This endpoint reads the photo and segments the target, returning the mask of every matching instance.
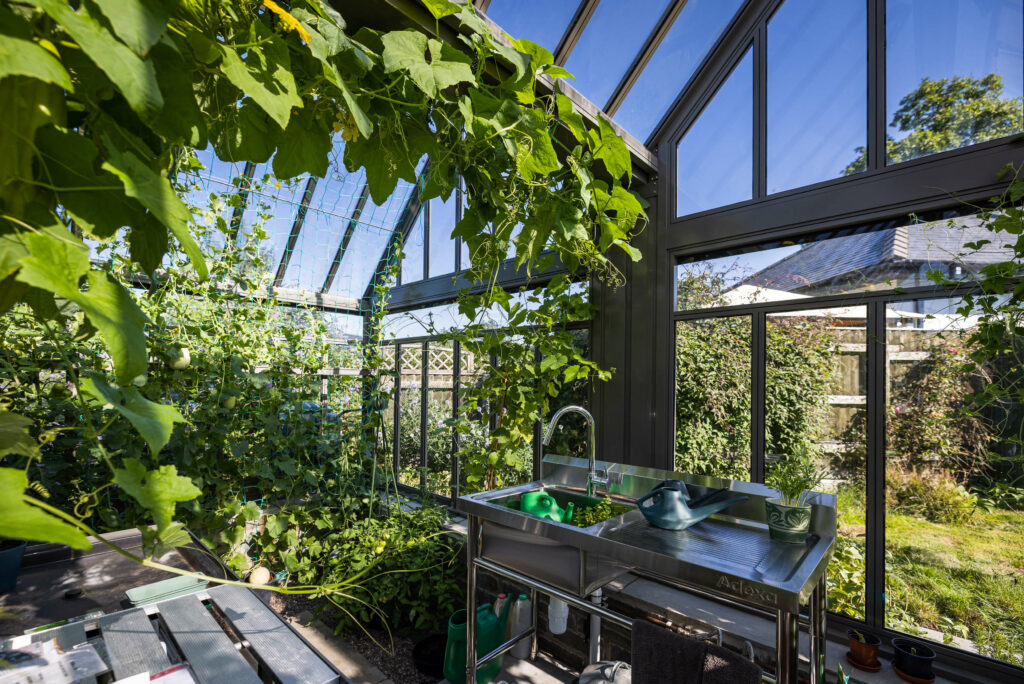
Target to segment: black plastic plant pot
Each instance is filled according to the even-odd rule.
[[[904,638],[892,638],[892,644],[894,651],[894,666],[903,673],[921,679],[929,679],[933,677],[932,664],[936,657],[935,651],[919,642]]]
[[[444,678],[443,669],[447,639],[447,635],[442,633],[432,633],[415,643],[412,652],[415,667],[420,673],[439,680]]]

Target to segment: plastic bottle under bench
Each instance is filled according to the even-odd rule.
[[[510,637],[517,635],[528,629],[532,623],[532,605],[530,600],[525,594],[521,594],[512,606],[510,618]],[[511,655],[520,659],[526,659],[530,657],[531,638],[523,638],[511,650]]]

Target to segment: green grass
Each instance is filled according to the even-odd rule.
[[[1024,665],[1024,512],[1000,510],[992,513],[976,512],[969,524],[941,524],[899,514],[887,515],[886,540],[889,557],[887,561],[887,623],[896,628],[921,627],[939,631],[948,636],[966,637],[994,657]]]
[[[889,513],[886,520],[887,574],[886,622],[892,628],[913,632],[923,628],[940,632],[948,639],[962,637],[974,642],[980,651],[999,659],[1024,665],[1024,511],[999,510],[988,513],[977,510],[966,524],[937,523],[903,514]],[[865,519],[863,489],[843,486],[837,493],[840,534],[854,541],[856,548],[863,550]],[[861,585],[856,591],[847,589],[846,606],[857,606],[849,613],[859,613],[863,598]],[[835,579],[843,564],[834,559],[830,571],[835,592],[837,588]],[[855,571],[862,570],[862,559],[855,556],[845,563]],[[835,609],[843,606],[837,595],[829,600]],[[856,571],[853,578],[863,580]]]

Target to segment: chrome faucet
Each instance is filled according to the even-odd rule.
[[[588,453],[589,467],[587,478],[587,495],[592,497],[595,485],[603,486],[607,489],[609,482],[608,472],[599,473],[596,467],[596,455],[595,422],[591,413],[583,407],[576,405],[567,405],[557,410],[553,416],[543,439],[543,445],[548,446],[555,429],[560,419],[565,413],[572,412],[578,413],[584,417],[588,424],[589,449]]]

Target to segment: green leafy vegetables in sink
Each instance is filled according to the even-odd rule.
[[[619,515],[630,508],[621,504],[614,504],[608,499],[603,499],[594,504],[576,509],[571,522],[578,527],[584,528],[595,525],[615,516]]]

